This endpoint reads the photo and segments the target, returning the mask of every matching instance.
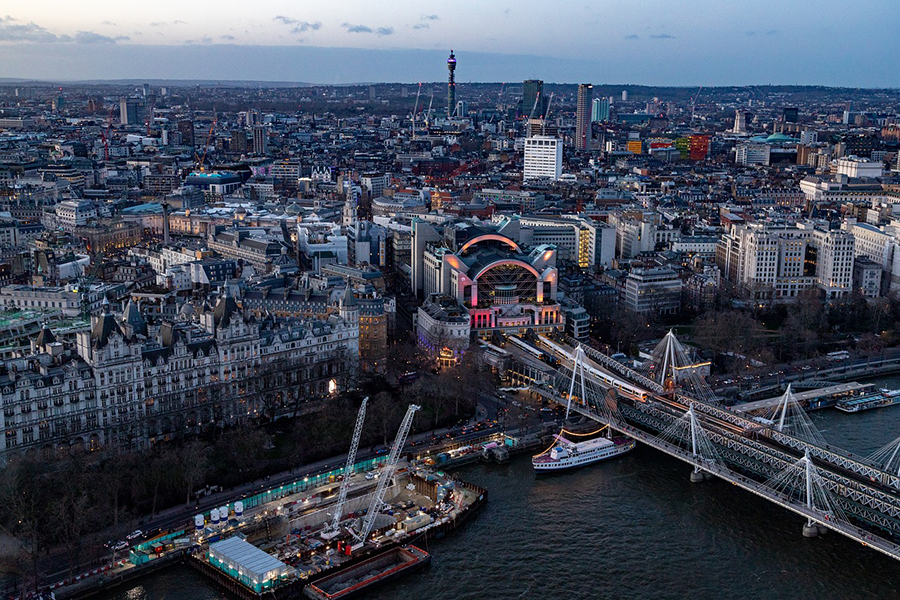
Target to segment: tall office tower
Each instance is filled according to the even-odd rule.
[[[523,82],[523,92],[522,103],[520,109],[520,113],[527,117],[533,116],[537,118],[544,114],[543,80],[527,80]]]
[[[245,130],[233,130],[230,134],[229,149],[231,152],[243,154],[248,151],[248,144],[247,135]]]
[[[256,154],[262,155],[266,154],[267,144],[267,131],[265,126],[255,126],[253,129],[253,149]]]
[[[740,109],[737,109],[735,115],[735,120],[733,130],[734,133],[747,133],[746,120],[746,112]]]
[[[533,136],[525,139],[523,181],[534,179],[543,179],[558,180],[562,173],[562,141],[548,136]]]
[[[610,102],[608,97],[593,99],[592,106],[592,111],[591,120],[594,122],[605,122],[609,121],[610,111]]]
[[[448,118],[451,117],[456,107],[455,76],[455,71],[457,64],[457,62],[452,49],[450,55],[447,61],[448,75],[447,106],[447,112]]]
[[[123,98],[120,99],[120,123],[123,125],[132,125],[142,123],[142,116],[143,103],[136,99]]]
[[[575,148],[579,150],[585,150],[589,149],[591,140],[591,107],[593,88],[592,84],[579,84],[577,94],[576,117],[576,131]]]
[[[623,90],[621,94],[621,99],[623,102],[627,102],[628,100],[628,92],[627,90]]]
[[[182,144],[187,146],[194,147],[195,145],[194,124],[192,120],[182,120],[177,123],[177,128],[181,135]]]

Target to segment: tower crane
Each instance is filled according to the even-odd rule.
[[[419,406],[411,404],[408,409],[394,440],[389,457],[378,480],[378,485],[370,503],[359,533],[353,532],[353,536],[360,542],[366,541],[374,526],[376,518],[384,501],[385,494],[390,481],[393,477],[400,455],[409,433],[415,412],[419,410]]]
[[[421,90],[421,82],[418,85],[416,97],[413,111],[411,117],[412,125],[411,138],[415,140],[415,124],[418,102]]]
[[[691,105],[691,125],[693,125],[695,110],[695,106],[697,99],[702,91],[703,87],[704,86],[700,86],[696,95],[692,98]]]
[[[537,107],[538,104],[541,98],[541,94],[536,94],[535,101],[533,107],[529,116],[529,122],[534,118]]]
[[[547,106],[546,111],[542,119],[542,133],[545,132],[548,119],[549,119],[550,109],[555,92],[551,92],[549,97]]]
[[[209,129],[205,142],[203,155],[199,162],[199,169],[202,173],[205,169],[205,163],[208,151],[210,141],[214,130],[217,124],[217,116],[214,116],[214,119]],[[199,158],[196,152],[194,157]]]
[[[434,91],[432,87],[432,91],[427,112],[426,113],[425,121],[426,127],[426,132],[430,131],[430,120],[432,107],[434,96]]]
[[[330,539],[336,536],[340,533],[340,522],[350,485],[350,480],[353,473],[353,469],[361,435],[363,425],[365,420],[368,397],[365,397],[362,402],[357,417],[351,444],[343,474],[343,478],[340,487],[338,499],[334,509],[334,513],[331,524],[326,526],[325,531],[320,535],[324,539]]]

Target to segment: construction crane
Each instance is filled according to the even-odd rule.
[[[415,412],[419,410],[419,406],[411,404],[408,409],[394,440],[389,457],[383,468],[378,480],[378,485],[369,505],[360,533],[352,532],[353,536],[360,542],[366,541],[374,526],[376,518],[380,511],[388,485],[393,476],[403,448],[410,430]]]
[[[210,127],[205,141],[204,148],[203,156],[199,161],[199,170],[204,173],[205,167],[205,163],[209,147],[209,144],[214,130],[217,124],[217,116],[214,116],[214,119]],[[195,154],[195,158],[199,158],[196,152]]]
[[[533,119],[537,108],[537,106],[541,98],[541,94],[536,94],[535,99],[535,101],[533,107],[529,116],[529,122]]]
[[[547,106],[546,111],[542,119],[542,133],[546,133],[546,127],[548,119],[549,119],[550,109],[555,92],[551,92],[549,97]]]
[[[339,492],[339,496],[335,506],[332,521],[321,535],[322,539],[330,539],[337,536],[340,532],[340,522],[350,485],[350,480],[353,473],[353,469],[361,435],[363,425],[365,420],[368,397],[365,397],[362,402],[357,417],[351,444],[347,459]]]
[[[430,132],[430,120],[432,107],[434,96],[434,91],[432,87],[432,91],[429,103],[428,111],[427,111],[425,119],[426,128],[426,132]]]
[[[693,125],[695,110],[695,106],[697,99],[702,91],[703,87],[704,86],[700,86],[696,95],[692,98],[691,105],[691,119],[690,123]]]
[[[411,116],[412,124],[411,138],[415,140],[415,122],[419,98],[421,90],[421,83],[418,84],[416,97],[413,111]]]

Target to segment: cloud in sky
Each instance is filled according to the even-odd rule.
[[[655,34],[649,35],[653,39],[675,39],[675,36],[671,35],[667,33],[664,33],[660,34]]]
[[[32,22],[25,23],[9,16],[0,18],[0,42],[50,43],[58,41],[58,37],[47,29]]]
[[[131,40],[128,36],[123,35],[117,36],[108,36],[91,31],[77,31],[74,36],[65,34],[57,35],[51,32],[44,27],[32,22],[24,23],[10,16],[0,17],[0,42],[23,43],[37,43],[41,44],[54,43],[66,43],[91,44],[106,43],[113,44],[117,42]]]
[[[439,20],[439,16],[435,14],[430,14],[432,15],[423,15],[421,16],[421,20],[434,21]]]
[[[128,36],[120,36],[112,37],[100,34],[90,31],[78,31],[74,37],[74,42],[82,44],[89,44],[106,43],[113,44],[119,41],[126,41],[130,39]]]
[[[429,29],[430,27],[428,23],[418,23],[414,25],[413,24],[412,29],[416,30],[423,29]]]
[[[322,28],[322,23],[318,21],[313,22],[303,21],[282,15],[278,15],[272,20],[288,25],[293,26],[291,32],[295,34],[304,33],[310,31],[317,31]]]
[[[374,28],[361,24],[354,25],[346,22],[340,25],[350,33],[362,33],[369,34],[373,33],[379,36],[386,36],[394,34],[394,27],[380,27]]]
[[[373,33],[373,31],[370,27],[363,25],[352,25],[348,23],[343,23],[342,27],[346,28],[349,33]]]
[[[640,38],[640,36],[636,34],[630,34],[624,37],[627,40],[636,40]]]
[[[227,35],[221,35],[220,38],[221,39],[229,41],[232,41],[236,39],[234,36],[225,34]]]
[[[101,22],[102,25],[109,26],[114,26],[118,25],[114,22],[109,20],[105,20]]]

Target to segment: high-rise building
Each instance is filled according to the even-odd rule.
[[[593,99],[592,106],[591,122],[608,122],[610,115],[610,103],[609,98],[605,97]]]
[[[455,114],[458,118],[463,118],[467,116],[469,111],[469,102],[460,100],[456,103]]]
[[[784,121],[790,123],[794,123],[798,122],[799,118],[799,109],[796,107],[783,107],[783,115]]]
[[[562,173],[562,144],[561,140],[547,136],[533,136],[525,139],[523,181],[534,179],[545,179],[558,180]]]
[[[450,55],[447,61],[448,75],[447,106],[447,112],[449,118],[456,108],[455,75],[455,71],[457,64],[457,62],[452,49]]]
[[[190,120],[182,120],[177,123],[177,129],[181,136],[181,143],[186,146],[195,147],[194,123]]]
[[[735,113],[735,118],[733,130],[733,133],[739,134],[747,132],[746,118],[747,116],[746,112],[738,108]]]
[[[765,143],[745,142],[737,145],[735,149],[735,163],[743,166],[766,165],[770,165],[770,158],[771,146]]]
[[[592,84],[579,84],[577,94],[576,117],[576,131],[575,148],[579,150],[586,150],[590,148],[591,136],[591,107],[593,88]]]
[[[627,90],[623,90],[621,94],[621,99],[623,102],[627,102],[628,100],[628,92]]]
[[[520,113],[527,117],[534,115],[535,116],[544,115],[545,101],[543,94],[543,80],[527,80],[523,82],[523,92],[522,103],[520,107]]]
[[[262,155],[266,154],[267,146],[267,131],[265,126],[255,126],[253,129],[253,147],[254,153]]]
[[[234,130],[230,133],[229,150],[232,152],[243,154],[248,151],[248,143],[246,130],[241,129]]]
[[[142,122],[143,103],[140,99],[126,98],[120,98],[120,123],[123,125],[131,125],[138,124]]]

